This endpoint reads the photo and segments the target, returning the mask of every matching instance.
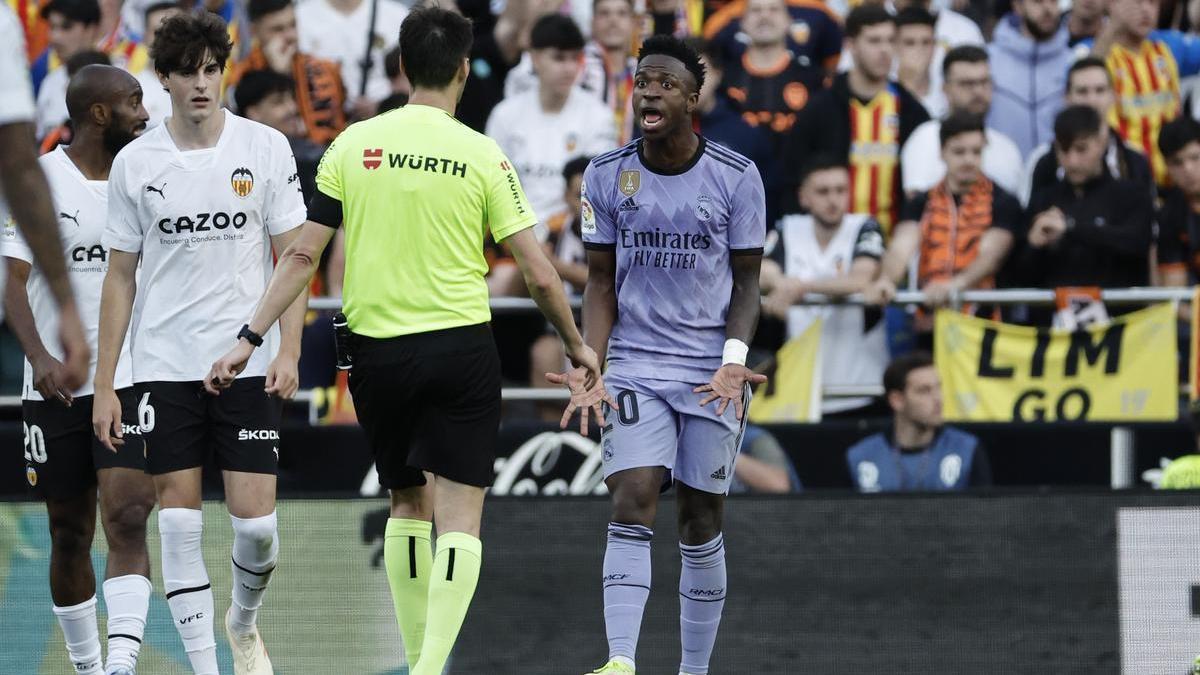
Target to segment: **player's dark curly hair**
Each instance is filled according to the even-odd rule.
[[[218,16],[209,12],[202,12],[198,14],[185,13],[177,14],[166,19],[155,33],[155,41],[150,53],[156,72],[164,75],[181,72],[193,72],[202,66],[206,55],[212,58],[223,70],[233,48],[225,22]]]
[[[703,86],[705,79],[705,69],[696,50],[680,39],[670,35],[654,35],[644,41],[638,54],[638,63],[650,55],[663,55],[679,60],[694,77],[696,81],[697,92]]]

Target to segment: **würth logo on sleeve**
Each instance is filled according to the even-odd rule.
[[[510,171],[512,170],[512,166],[506,161],[501,161],[500,166],[500,168],[504,171]]]
[[[382,163],[383,152],[383,148],[376,148],[372,149],[363,149],[363,166],[369,170],[374,170],[380,167]]]
[[[253,173],[247,168],[241,167],[234,170],[231,176],[231,184],[233,191],[238,197],[243,198],[247,197],[252,191],[254,184]]]

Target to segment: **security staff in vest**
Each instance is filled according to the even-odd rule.
[[[991,485],[991,473],[987,456],[976,437],[960,430],[943,426],[940,380],[929,352],[914,352],[895,359],[884,372],[883,380],[886,400],[894,413],[893,428],[862,440],[847,451],[847,459],[852,480],[860,492],[962,491],[968,487]]]
[[[440,675],[462,624],[479,578],[482,554],[479,532],[485,488],[492,483],[501,399],[500,362],[492,334],[483,245],[485,232],[511,249],[532,297],[560,336],[574,369],[555,377],[574,391],[573,402],[599,414],[604,394],[597,355],[583,343],[559,277],[531,230],[537,221],[512,166],[494,141],[458,122],[453,116],[469,74],[472,27],[462,15],[432,6],[412,11],[400,27],[401,64],[414,89],[407,106],[350,126],[339,135],[322,158],[306,222],[297,239],[282,255],[256,314],[231,342],[238,345],[214,365],[204,385],[217,396],[244,366],[262,336],[307,285],[336,229],[345,227],[344,312],[349,331],[339,341],[340,367],[351,366],[350,389],[382,482],[391,492],[391,515],[385,533],[385,563],[410,669],[414,675]],[[432,547],[431,520],[437,524],[436,558]]]

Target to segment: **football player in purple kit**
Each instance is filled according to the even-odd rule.
[[[759,316],[759,270],[765,235],[765,198],[759,171],[750,160],[693,132],[692,119],[705,73],[697,53],[675,37],[655,36],[643,43],[634,80],[633,107],[644,137],[592,161],[584,176],[581,229],[588,252],[589,275],[584,295],[585,342],[609,361],[604,383],[616,406],[608,412],[602,436],[603,466],[613,505],[603,569],[604,604],[610,661],[594,673],[615,674],[635,673],[635,650],[651,580],[650,545],[660,488],[676,483],[682,572],[680,576],[682,657],[680,675],[706,675],[727,591],[721,516],[744,426],[750,386],[766,380],[745,367],[746,352]]]

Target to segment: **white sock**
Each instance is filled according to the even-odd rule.
[[[203,523],[201,510],[179,508],[166,508],[159,511],[159,526],[162,543],[162,570],[167,600],[177,629],[196,675],[217,675],[216,645],[213,629],[214,602],[210,583],[203,561],[201,544]]]
[[[276,512],[264,516],[247,519],[238,518],[231,515],[234,537],[232,556],[232,606],[228,618],[228,626],[235,634],[244,635],[254,631],[257,613],[274,569],[278,553],[277,519]]]
[[[131,670],[135,669],[141,646],[152,588],[152,584],[149,579],[140,575],[126,575],[106,580],[103,585],[104,602],[108,613],[108,653],[105,670],[121,667]]]
[[[103,675],[101,653],[96,614],[97,599],[94,595],[83,603],[67,607],[54,606],[53,611],[56,616],[63,633],[68,653],[74,666],[76,675]]]

